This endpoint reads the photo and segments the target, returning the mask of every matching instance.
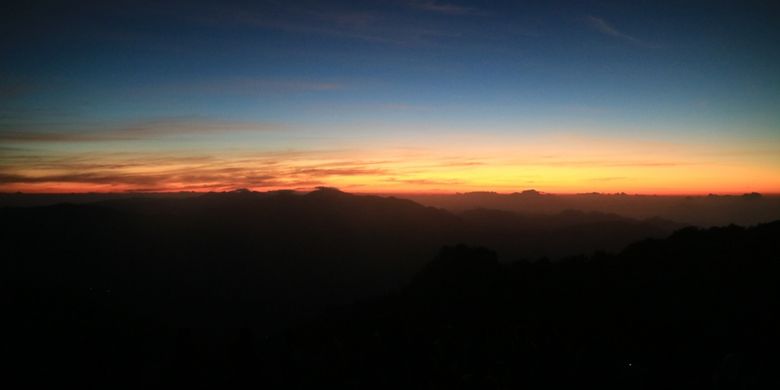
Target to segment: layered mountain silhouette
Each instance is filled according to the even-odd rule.
[[[622,216],[642,219],[658,217],[699,226],[718,226],[732,224],[750,225],[780,219],[780,195],[763,195],[754,192],[741,195],[725,195],[691,196],[669,195],[665,196],[591,193],[562,195],[542,193],[534,190],[508,194],[490,192],[477,192],[449,195],[408,195],[410,199],[425,205],[439,207],[456,212],[460,212],[480,207],[523,213],[534,213],[555,214],[569,209],[584,210],[606,213],[615,213]]]
[[[456,214],[479,208],[507,211],[526,215],[533,214],[554,215],[570,210],[612,214],[638,219],[662,218],[686,224],[701,226],[719,226],[731,224],[750,225],[780,219],[780,196],[773,194],[748,193],[740,195],[722,195],[712,194],[705,196],[666,195],[662,196],[618,193],[613,194],[593,193],[571,194],[553,194],[530,190],[506,194],[487,192],[474,192],[454,194],[405,194],[399,197],[427,206],[442,208]],[[20,207],[43,206],[64,203],[80,204],[111,200],[126,200],[141,197],[148,199],[185,199],[201,197],[203,193],[189,192],[171,193],[97,193],[51,194],[0,193],[0,207]],[[246,194],[257,196],[262,194],[245,190]],[[270,194],[282,192],[296,193],[292,191],[278,191]]]
[[[464,246],[446,247],[400,293],[334,310],[288,332],[269,348],[262,363],[268,368],[266,381],[304,387],[325,384],[350,387],[391,388],[407,387],[440,388],[775,388],[780,384],[777,374],[780,343],[780,221],[747,229],[736,227],[680,230],[667,239],[642,241],[615,255],[574,256],[557,262],[499,262],[493,250]]]
[[[514,370],[541,374],[557,363],[553,356],[585,352],[577,361],[597,365],[635,357],[615,352],[611,343],[603,351],[583,341],[592,330],[596,339],[614,331],[613,343],[628,343],[625,333],[641,322],[643,338],[665,326],[675,326],[672,313],[697,317],[701,326],[709,326],[716,306],[726,299],[723,316],[748,315],[747,319],[709,330],[714,336],[749,331],[744,326],[759,326],[774,296],[753,302],[757,291],[775,293],[765,283],[777,274],[769,258],[776,253],[777,224],[749,229],[681,230],[665,240],[626,246],[641,239],[666,237],[681,225],[662,219],[636,220],[606,213],[567,211],[547,216],[481,209],[455,213],[392,197],[359,196],[324,187],[311,193],[238,191],[182,197],[140,197],[38,207],[7,207],[0,209],[4,301],[14,370],[27,378],[61,383],[72,381],[88,386],[130,387],[160,383],[213,386],[248,382],[304,385],[317,383],[368,384],[391,383],[437,387],[468,383],[519,383]],[[469,329],[502,337],[526,337],[504,355],[473,355],[475,360],[460,361],[455,357],[473,353],[459,348],[477,343],[456,321],[483,324]],[[357,373],[354,359],[375,358],[393,345],[407,349],[407,358],[390,349],[371,370]],[[446,349],[436,352],[450,356],[433,362],[427,343],[441,325]],[[714,351],[672,336],[671,340],[700,353],[731,353],[738,359],[748,359],[740,349]],[[468,365],[480,360],[485,367],[507,367],[501,376]],[[370,333],[377,348],[359,349]],[[532,365],[508,366],[510,355]],[[528,348],[552,355],[538,361]],[[584,369],[571,369],[571,379],[585,374]],[[516,327],[528,331],[522,336],[507,333]],[[647,375],[660,378],[652,362]],[[544,376],[534,374],[528,379],[540,384]],[[699,374],[715,372],[709,364]],[[737,347],[744,340],[730,338]]]

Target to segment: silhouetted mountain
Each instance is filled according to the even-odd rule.
[[[476,209],[457,214],[465,221],[469,231],[460,242],[474,243],[492,248],[498,251],[504,259],[552,257],[556,258],[599,250],[606,251],[619,251],[629,244],[642,238],[665,237],[670,232],[683,226],[674,222],[658,218],[642,221],[621,217],[615,214],[592,212],[587,213],[575,210],[566,210],[554,215],[522,214],[498,210]]]
[[[667,239],[639,242],[617,255],[578,256],[555,262],[499,264],[495,253],[483,248],[447,247],[413,279],[409,286],[400,293],[333,311],[291,331],[273,343],[260,367],[265,367],[268,382],[290,386],[332,385],[365,388],[516,388],[520,387],[541,388],[777,388],[780,339],[780,221],[747,229],[733,226],[706,230],[683,229]]]
[[[453,195],[409,195],[408,198],[425,205],[443,208],[455,212],[460,212],[476,208],[485,208],[523,213],[556,214],[569,209],[607,213],[615,213],[625,217],[644,219],[657,217],[705,227],[732,224],[752,225],[780,219],[780,196],[754,193],[741,195],[679,196],[629,195],[624,193],[612,194],[603,194],[595,193],[566,195],[546,194],[530,190],[519,193],[503,194],[487,192],[468,193]]]
[[[400,290],[445,244],[488,245],[501,251],[501,261],[619,249],[636,239],[667,236],[674,224],[666,221],[637,221],[609,214],[569,211],[553,216],[524,215],[478,209],[458,215],[403,199],[352,195],[329,188],[308,193],[235,191],[182,198],[170,197],[114,199],[89,204],[0,209],[0,243],[4,251],[1,279],[15,362],[12,369],[34,378],[58,378],[96,386],[147,383],[187,378],[194,385],[243,379],[262,343],[282,328],[330,308]],[[493,264],[478,272],[471,271],[470,254],[464,258],[463,272],[477,274],[504,273],[506,267],[494,254],[482,254]],[[421,272],[438,273],[435,263]],[[421,283],[419,275],[412,285]]]
[[[670,196],[587,193],[563,195],[544,193],[533,189],[509,194],[501,194],[494,192],[474,192],[459,194],[425,195],[406,194],[401,197],[428,206],[442,208],[454,213],[477,209],[488,209],[508,211],[524,214],[554,215],[569,210],[580,210],[586,212],[610,213],[641,220],[659,218],[705,227],[731,224],[752,225],[780,219],[780,196],[773,194],[746,193],[742,195]],[[139,200],[139,198],[172,199],[183,199],[201,197],[202,193],[181,192],[177,193],[98,193],[76,194],[42,194],[0,193],[0,207],[8,206],[19,207],[43,206],[66,202],[74,204],[123,199]],[[297,193],[291,190],[264,192],[244,191],[253,196],[271,196],[286,193],[292,195]],[[214,193],[210,196],[223,196],[227,193]]]

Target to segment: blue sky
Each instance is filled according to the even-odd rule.
[[[564,135],[697,144],[719,141],[721,149],[737,143],[777,146],[780,138],[780,12],[773,2],[586,2],[524,2],[389,0],[385,1],[130,2],[31,2],[21,5],[3,5],[0,45],[0,141],[6,148],[50,155],[58,151],[157,150],[186,147],[212,154],[253,146],[258,150],[337,149],[356,141],[374,151],[386,142],[401,145],[422,135],[433,137],[465,136],[504,137],[507,143],[520,138]],[[763,168],[778,170],[778,160],[762,161]],[[12,172],[11,162],[0,162],[0,168]],[[176,145],[163,140],[175,133]]]

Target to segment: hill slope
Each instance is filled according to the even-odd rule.
[[[501,264],[491,250],[461,246],[444,248],[436,259],[425,267],[401,293],[334,311],[288,333],[265,363],[269,380],[306,385],[326,383],[362,387],[500,388],[523,387],[593,386],[615,388],[775,388],[779,383],[776,374],[780,339],[780,221],[747,229],[736,227],[680,230],[667,239],[638,242],[617,255],[578,256],[555,262]]]

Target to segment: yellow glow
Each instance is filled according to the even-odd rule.
[[[380,148],[364,145],[343,150],[268,151],[264,150],[133,153],[114,154],[99,152],[72,154],[62,152],[29,159],[15,158],[12,164],[1,155],[3,181],[0,187],[1,191],[46,192],[181,191],[218,191],[246,188],[258,190],[293,189],[307,190],[319,186],[333,186],[352,192],[397,193],[444,193],[478,191],[512,192],[530,188],[552,193],[603,192],[621,192],[655,194],[687,194],[763,192],[780,193],[780,167],[773,150],[746,155],[743,150],[758,150],[755,145],[737,144],[719,147],[690,144],[584,138],[573,136],[557,136],[547,138],[486,140],[475,138],[428,140],[433,147],[388,144]]]

